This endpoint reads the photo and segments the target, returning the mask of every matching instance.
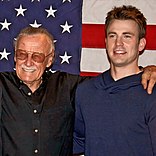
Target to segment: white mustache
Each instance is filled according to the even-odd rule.
[[[36,69],[36,67],[34,66],[28,67],[24,65],[21,66],[24,71],[30,72],[34,72]]]

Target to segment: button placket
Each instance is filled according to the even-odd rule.
[[[39,134],[40,130],[39,132],[40,124],[40,120],[39,116],[40,116],[39,112],[40,112],[38,108],[40,106],[38,105],[33,105],[33,127],[34,141],[34,152],[35,156],[37,154],[39,154],[40,144],[40,132]]]
[[[36,155],[38,153],[38,149],[35,149],[34,152]]]
[[[33,94],[30,92],[28,92],[28,96],[31,96]]]

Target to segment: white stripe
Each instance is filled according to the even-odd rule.
[[[95,49],[87,48],[83,48],[81,56],[82,59],[81,60],[80,68],[81,72],[95,72],[100,73],[108,69],[109,68],[109,64],[105,50],[106,49],[99,49],[93,48]],[[155,65],[156,63],[156,50],[150,51],[152,50],[145,50],[145,51],[141,56],[140,54],[139,61],[139,65],[145,67],[143,66],[151,65]]]
[[[83,0],[83,13],[82,22],[85,23],[99,24],[103,24],[105,20],[106,14],[109,11],[115,6],[128,5],[133,5],[140,9],[143,13],[147,19],[147,23],[150,24],[156,24],[156,0]],[[109,68],[109,63],[108,63],[106,54],[104,49],[82,49],[81,67],[81,71],[90,72],[102,72]],[[156,65],[156,51],[145,51],[143,55],[141,57],[140,55],[139,65],[145,66],[148,65],[152,64]]]
[[[139,65],[145,66],[150,65],[156,65],[156,50],[145,50],[145,51],[141,56],[140,54],[139,61]]]
[[[83,10],[82,23],[98,23],[96,24],[102,23],[102,24],[104,23],[107,12],[111,10],[113,6],[129,5],[133,5],[140,9],[143,13],[147,19],[147,23],[150,24],[156,24],[156,0],[84,0],[83,3]]]
[[[105,50],[106,49],[99,49],[83,48],[81,56],[81,59],[80,70],[84,72],[96,72],[100,73],[104,71],[109,68],[109,65]]]

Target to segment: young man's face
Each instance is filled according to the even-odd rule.
[[[136,22],[132,20],[113,20],[110,24],[107,31],[106,45],[107,53],[110,63],[111,66],[122,67],[132,65],[137,65],[138,62],[139,52],[143,50],[146,42],[144,38],[139,41],[139,30],[138,26]]]
[[[15,55],[14,59],[16,64],[16,71],[17,75],[25,84],[29,85],[37,83],[41,80],[42,75],[45,69],[45,68],[50,66],[52,62],[52,58],[53,54],[49,55],[47,54],[51,53],[50,49],[51,49],[50,43],[48,41],[47,36],[46,36],[42,34],[37,34],[39,35],[33,35],[25,36],[21,37],[17,46],[15,50]],[[41,58],[40,59],[40,54],[36,56],[36,53],[34,52],[38,52],[42,54]],[[44,58],[44,56],[48,56],[46,57]],[[42,59],[43,57],[44,59]],[[25,57],[26,56],[28,57]]]

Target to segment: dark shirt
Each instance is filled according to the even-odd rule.
[[[142,73],[137,74],[126,77],[116,81],[115,82],[111,76],[110,71],[107,71],[93,79],[80,84],[76,92],[75,102],[76,106],[75,122],[74,145],[74,153],[81,153],[85,152],[85,156],[156,156],[156,87],[154,87],[151,95],[147,94],[146,90],[144,90],[141,84],[141,79]]]
[[[73,103],[74,99],[75,90],[78,83],[84,79],[78,76],[70,75],[66,73],[57,72],[53,74],[50,72],[45,73],[43,77],[43,82],[39,88],[33,93],[31,91],[23,82],[19,80],[15,72],[0,73],[0,107],[1,113],[0,130],[1,134],[0,139],[0,156],[30,156],[34,155],[45,156],[65,156],[69,155],[72,151],[72,135],[73,129],[74,107]]]

